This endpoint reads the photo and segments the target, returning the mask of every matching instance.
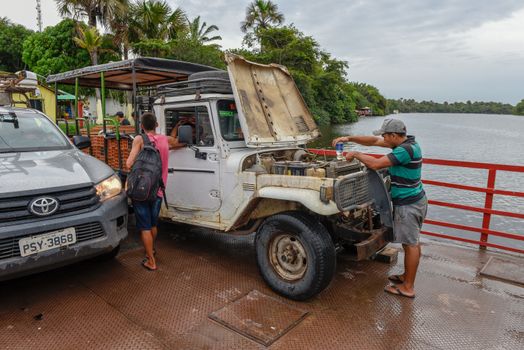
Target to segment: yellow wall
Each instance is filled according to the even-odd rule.
[[[41,94],[38,98],[32,94],[27,93],[26,95],[31,98],[39,99],[43,99],[43,112],[54,121],[56,121],[56,106],[55,95],[53,90],[41,85],[38,85]],[[19,94],[13,94],[13,100],[18,101],[25,101],[25,98]],[[18,107],[28,107],[23,103],[16,103],[15,106]]]

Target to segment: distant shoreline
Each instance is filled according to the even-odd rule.
[[[440,103],[432,101],[423,101],[419,102],[412,99],[401,99],[396,100],[392,99],[387,99],[387,105],[386,114],[405,113],[450,113],[473,114],[485,114],[508,115],[524,115],[524,100],[523,100],[514,106],[508,103],[475,101],[457,102],[446,102]]]

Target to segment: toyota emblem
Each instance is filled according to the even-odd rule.
[[[52,214],[58,210],[59,206],[58,200],[54,198],[50,197],[40,197],[33,200],[29,203],[29,209],[32,214],[39,216],[47,216]]]

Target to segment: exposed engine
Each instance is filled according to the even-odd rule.
[[[357,172],[362,171],[362,164],[357,160],[350,161],[328,160],[319,160],[317,155],[301,150],[288,150],[281,151],[262,153],[250,156],[244,161],[243,170],[259,173],[299,176],[307,176],[335,178]]]
[[[338,214],[321,220],[334,236],[338,238],[346,248],[353,243],[367,239],[377,229],[382,227],[379,213],[375,209],[373,203],[370,199],[368,179],[366,175],[356,175],[364,169],[364,165],[357,160],[349,161],[344,161],[333,159],[326,159],[322,156],[306,152],[305,150],[287,150],[261,153],[250,156],[243,162],[243,170],[260,174],[267,174],[301,176],[309,176],[336,179],[346,175],[355,174],[355,176],[341,180],[340,185],[332,190],[342,195],[338,197],[345,197],[350,209],[342,211]],[[337,200],[334,195],[330,200]]]

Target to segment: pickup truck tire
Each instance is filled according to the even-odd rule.
[[[277,293],[294,300],[306,300],[318,294],[328,286],[334,275],[336,267],[336,251],[330,235],[324,226],[302,212],[287,212],[274,215],[265,220],[257,232],[255,239],[256,258],[260,272],[267,284]]]

